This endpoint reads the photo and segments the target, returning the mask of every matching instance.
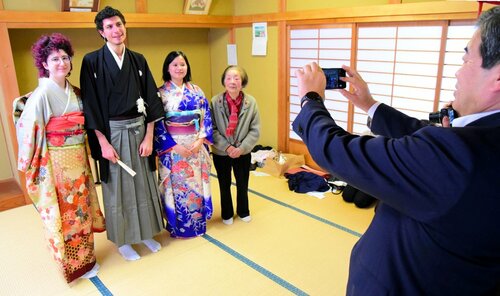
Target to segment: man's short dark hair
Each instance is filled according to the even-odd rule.
[[[500,6],[496,6],[488,10],[481,14],[477,23],[477,26],[480,32],[481,38],[480,52],[482,57],[482,67],[486,69],[490,69],[500,63]]]
[[[103,29],[103,20],[109,18],[116,16],[120,17],[121,20],[124,26],[126,23],[125,18],[121,12],[120,11],[109,6],[106,6],[105,8],[98,12],[96,16],[94,21],[96,25],[96,29],[102,31]]]

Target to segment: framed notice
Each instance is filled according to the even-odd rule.
[[[207,15],[211,4],[211,0],[184,0],[184,14],[192,14]]]
[[[98,11],[99,4],[99,0],[62,0],[61,5],[61,10],[64,11],[92,12],[94,12]]]

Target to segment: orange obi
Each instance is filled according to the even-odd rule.
[[[84,133],[82,129],[78,129],[70,132],[66,132],[66,130],[73,128],[78,124],[83,125],[85,121],[84,119],[83,112],[79,111],[72,112],[56,117],[51,117],[49,121],[46,126],[47,134],[56,134],[60,135],[65,134],[71,135]]]
[[[84,124],[85,120],[84,119],[83,112],[79,111],[74,111],[76,112],[71,112],[58,117],[51,117],[49,121],[46,126],[46,130],[49,131],[59,131],[69,129],[73,127],[77,124]]]

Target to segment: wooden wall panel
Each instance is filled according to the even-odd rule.
[[[1,109],[5,110],[5,115],[10,115],[10,110],[12,110],[12,103],[13,99],[19,96],[19,91],[12,52],[8,31],[7,27],[5,23],[0,23],[0,80],[2,84],[0,88],[0,96],[3,105]],[[2,116],[4,130],[11,161],[11,167],[16,168],[17,150],[17,142],[15,134],[15,126],[10,116]],[[26,192],[24,179],[24,175],[15,170],[12,174],[15,174],[15,179],[18,183],[18,187],[22,188],[23,192]],[[25,193],[25,202],[27,203],[31,202]]]

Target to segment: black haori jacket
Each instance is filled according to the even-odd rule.
[[[89,53],[83,58],[80,77],[81,96],[83,103],[85,122],[92,157],[99,162],[100,178],[102,182],[107,182],[109,171],[109,161],[103,158],[100,146],[94,130],[98,130],[105,135],[110,142],[110,131],[109,122],[110,118],[137,112],[136,101],[140,96],[145,100],[146,108],[145,123],[160,120],[164,115],[162,103],[158,93],[156,85],[149,68],[146,60],[142,54],[125,49],[124,61],[121,71],[118,67],[107,45],[98,50]],[[155,156],[153,153],[148,159],[152,170],[156,170]]]

